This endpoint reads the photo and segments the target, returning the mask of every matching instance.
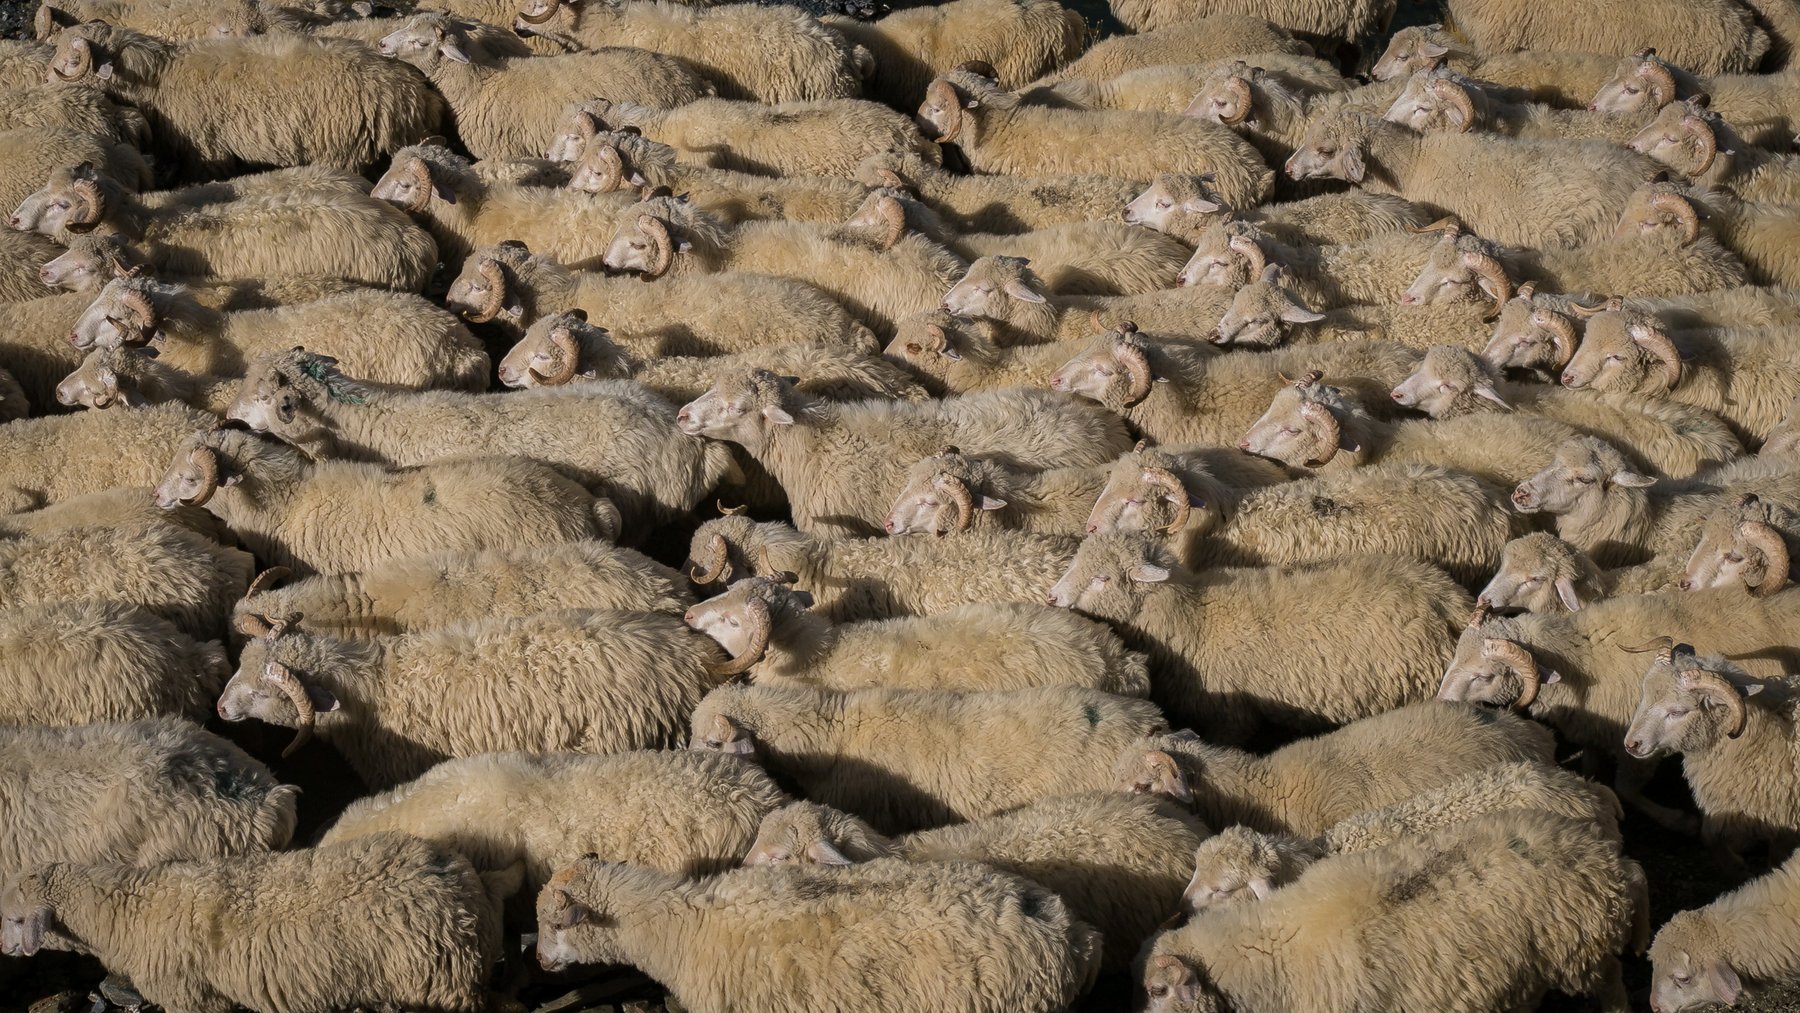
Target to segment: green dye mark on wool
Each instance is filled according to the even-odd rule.
[[[425,505],[434,505],[438,499],[434,485],[428,485],[423,493],[422,500]]]
[[[1097,727],[1100,719],[1098,708],[1091,704],[1084,707],[1083,712],[1091,727]]]

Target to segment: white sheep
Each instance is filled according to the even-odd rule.
[[[0,722],[11,725],[75,725],[101,721],[126,721],[160,715],[203,718],[229,667],[222,645],[215,641],[198,641],[141,607],[100,601],[68,601],[16,606],[0,611],[0,683],[6,687],[0,698]]]
[[[866,85],[871,97],[901,109],[915,108],[932,78],[946,69],[972,62],[984,63],[1001,86],[1014,89],[1079,57],[1089,39],[1082,17],[1076,12],[1050,0],[952,0],[946,3],[899,10],[873,21],[828,17],[825,24],[872,54],[875,70]]]
[[[0,512],[15,512],[117,487],[141,487],[155,484],[157,473],[194,430],[215,424],[217,418],[181,405],[161,405],[134,412],[99,412],[18,420],[0,428]]]

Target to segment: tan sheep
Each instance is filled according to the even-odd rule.
[[[1061,344],[1002,345],[1002,326],[988,320],[961,317],[939,309],[901,321],[883,356],[911,372],[932,395],[940,397],[1016,387],[1045,387],[1056,368],[1068,360],[1069,346]]]
[[[1793,906],[1800,891],[1800,857],[1792,858],[1771,872],[1723,896],[1704,907],[1676,913],[1657,933],[1649,955],[1654,966],[1651,999],[1653,1013],[1678,1013],[1710,1002],[1734,1005],[1745,992],[1744,977],[1759,983],[1790,979],[1800,966],[1800,947],[1793,938]]]
[[[913,153],[887,153],[868,156],[858,167],[855,179],[866,185],[906,189],[914,193],[959,232],[1017,232],[1058,224],[1105,220],[1142,189],[1136,181],[1105,175],[1087,174],[1063,174],[1043,176],[964,175],[951,173]]]
[[[1482,297],[1490,292],[1498,298],[1512,286],[1539,285],[1562,292],[1603,292],[1634,296],[1672,296],[1739,287],[1748,283],[1746,267],[1738,257],[1709,235],[1688,235],[1670,230],[1622,235],[1600,242],[1539,250],[1511,250],[1462,232],[1453,225],[1446,229],[1400,301],[1411,303],[1441,303]]]
[[[1176,279],[1181,286],[1219,286],[1237,290],[1256,282],[1270,266],[1278,266],[1285,283],[1302,302],[1329,307],[1366,303],[1393,313],[1396,309],[1382,304],[1402,302],[1409,283],[1427,263],[1438,241],[1432,232],[1407,225],[1406,232],[1385,233],[1354,242],[1320,245],[1308,242],[1293,244],[1281,242],[1261,223],[1223,215],[1194,239],[1194,251]],[[1491,297],[1485,292],[1459,292],[1437,301],[1487,303]]]
[[[1619,62],[1618,55],[1547,50],[1496,52],[1480,50],[1448,31],[1440,24],[1405,27],[1394,33],[1369,74],[1376,81],[1393,81],[1446,65],[1466,75],[1514,89],[1524,98],[1575,110],[1587,106],[1600,87],[1614,74]]]
[[[1209,332],[1205,321],[1215,319],[1229,303],[1230,293],[1210,287],[1170,289],[1130,296],[1055,295],[1022,257],[986,256],[972,262],[943,294],[938,306],[952,314],[989,321],[997,325],[996,335],[1004,345],[1086,340],[1098,330],[1116,327],[1131,321],[1152,332],[1200,342]]]
[[[0,683],[7,687],[0,699],[0,722],[10,725],[76,725],[100,721],[126,721],[160,715],[203,718],[230,667],[219,642],[196,640],[146,609],[119,603],[95,601],[62,601],[0,609]]]
[[[1687,561],[1680,588],[1684,590],[1714,587],[1740,587],[1761,598],[1788,586],[1790,566],[1790,540],[1800,533],[1800,511],[1791,505],[1766,502],[1751,492],[1721,502],[1703,519],[1696,544]]]
[[[1329,245],[1349,243],[1424,225],[1431,216],[1401,197],[1355,190],[1242,208],[1231,207],[1203,177],[1161,173],[1125,205],[1124,221],[1153,228],[1193,244],[1213,224],[1231,219],[1251,222],[1274,238],[1291,245]]]
[[[153,485],[161,469],[194,430],[215,424],[216,418],[181,405],[159,405],[136,412],[108,412],[18,420],[0,427],[0,513],[16,512],[107,489]]]
[[[62,249],[45,237],[9,229],[0,229],[0,305],[38,299],[45,295],[44,280],[40,273],[40,267],[61,253]]]
[[[1479,599],[1498,609],[1518,609],[1534,614],[1581,610],[1586,604],[1612,596],[1615,578],[1595,565],[1587,555],[1568,543],[1546,532],[1534,532],[1506,543],[1494,576],[1478,595]]]
[[[1590,106],[1603,114],[1647,121],[1670,103],[1706,95],[1708,108],[1746,134],[1755,143],[1779,151],[1800,128],[1800,110],[1791,74],[1716,74],[1701,78],[1658,56],[1654,48],[1617,60],[1615,74],[1595,91]]]
[[[1619,801],[1609,789],[1550,763],[1526,761],[1495,764],[1378,809],[1371,809],[1337,822],[1317,839],[1327,853],[1348,853],[1371,850],[1491,812],[1526,810],[1545,812],[1589,824],[1613,841],[1620,840],[1619,823],[1625,817]]]
[[[1237,289],[1215,329],[1212,342],[1231,347],[1271,347],[1285,341],[1292,344],[1319,344],[1340,341],[1384,341],[1421,349],[1444,341],[1470,348],[1482,347],[1489,338],[1489,325],[1507,293],[1498,291],[1491,305],[1473,301],[1425,306],[1404,297],[1401,305],[1360,305],[1317,312],[1306,305],[1284,284],[1285,270],[1271,263],[1248,283]]]
[[[1310,729],[1380,713],[1427,697],[1452,652],[1453,638],[1469,597],[1444,573],[1428,564],[1391,556],[1352,556],[1296,569],[1274,568],[1184,572],[1153,540],[1135,535],[1095,535],[1087,538],[1047,597],[1050,602],[1115,624],[1129,646],[1146,651],[1158,676],[1151,694],[1177,720],[1220,742],[1240,742],[1256,728],[1270,723]],[[1342,610],[1338,603],[1353,598],[1360,603],[1355,613]],[[1368,615],[1382,616],[1388,621],[1371,625]]]
[[[1042,84],[1052,84],[1061,80],[1103,81],[1140,68],[1240,56],[1246,53],[1280,53],[1303,56],[1310,54],[1310,47],[1279,26],[1261,18],[1231,14],[1194,17],[1190,14],[1164,27],[1113,36],[1095,43],[1079,57],[1043,79]]]
[[[57,384],[55,395],[58,405],[103,410],[119,407],[128,410],[168,402],[179,402],[209,413],[222,415],[236,399],[240,385],[239,380],[189,372],[159,361],[157,348],[150,346],[96,347],[88,353],[79,366]]]
[[[1020,91],[1021,102],[1066,108],[1121,109],[1182,114],[1195,104],[1194,96],[1221,69],[1254,63],[1261,72],[1278,75],[1288,87],[1309,92],[1332,92],[1350,89],[1351,84],[1332,64],[1316,58],[1275,52],[1243,55],[1243,59],[1157,65],[1131,70],[1110,79],[1096,81],[1072,79]]]
[[[1464,133],[1476,129],[1501,136],[1532,140],[1602,140],[1625,145],[1641,128],[1649,116],[1605,114],[1597,110],[1568,110],[1540,104],[1508,102],[1484,85],[1442,65],[1435,69],[1417,71],[1407,78],[1405,88],[1382,117],[1422,132],[1445,131]]]
[[[1535,11],[1531,19],[1516,18],[1517,10],[1462,0],[1452,0],[1445,10],[1456,31],[1476,52],[1495,53],[1535,50],[1607,53],[1620,56],[1654,45],[1664,48],[1669,59],[1702,73],[1754,70],[1770,47],[1770,38],[1749,6],[1724,0],[1690,0],[1623,7],[1604,4],[1571,5],[1547,11]]]
[[[367,286],[340,278],[315,275],[272,275],[232,278],[173,274],[154,270],[148,257],[120,233],[70,235],[68,246],[57,251],[37,272],[40,285],[95,297],[108,282],[139,274],[154,275],[157,281],[184,286],[197,300],[212,308],[227,312],[280,306],[359,291]],[[186,191],[167,191],[155,196],[168,196],[171,203],[185,202],[187,193],[227,184],[211,184]],[[208,200],[197,200],[196,205],[213,203]]]
[[[1667,232],[1679,242],[1689,242],[1700,233],[1702,223],[1743,260],[1750,277],[1761,284],[1793,286],[1800,283],[1800,258],[1794,255],[1796,237],[1800,237],[1800,212],[1786,204],[1741,201],[1728,192],[1667,181],[1651,181],[1634,192],[1622,213],[1614,234],[1618,239]]]
[[[5,181],[0,187],[0,209],[18,209],[56,169],[84,163],[96,166],[98,171],[133,191],[148,189],[151,182],[150,166],[129,143],[117,143],[90,133],[64,127],[0,129],[0,173]],[[23,219],[15,214],[8,222],[15,229],[24,228]]]
[[[1048,0],[953,0],[949,3],[898,10],[872,22],[836,17],[825,19],[828,26],[872,54],[876,71],[866,85],[871,97],[903,110],[916,107],[932,78],[946,69],[972,62],[986,64],[1003,87],[1016,88],[1078,57],[1089,40],[1086,26],[1078,13]]]
[[[879,688],[984,691],[1063,685],[1085,687],[1137,698],[1148,694],[1149,678],[1142,655],[1126,650],[1109,628],[1081,617],[1040,605],[971,605],[930,616],[836,625],[811,611],[813,597],[765,576],[735,581],[725,593],[687,608],[683,621],[718,642],[731,659],[721,674],[741,674],[754,685],[809,687],[842,691]]]
[[[1743,200],[1783,204],[1800,200],[1800,159],[1764,151],[1747,142],[1701,100],[1691,99],[1669,103],[1629,142],[1631,150],[1646,154],[1680,177],[1702,187],[1723,190]]]

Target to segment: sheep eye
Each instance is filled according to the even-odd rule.
[[[1164,200],[1155,201],[1155,206],[1159,209],[1167,209],[1171,206],[1169,201]]]
[[[1740,554],[1736,552],[1730,552],[1725,555],[1725,560],[1730,563],[1736,564],[1744,561],[1744,557]]]
[[[1670,709],[1666,714],[1667,717],[1672,719],[1684,717],[1688,715],[1689,711],[1684,708],[1679,709]]]
[[[735,617],[729,617],[728,622],[731,627],[736,628],[740,627],[740,621]]]
[[[1593,477],[1583,476],[1574,476],[1573,480],[1576,484],[1583,485],[1591,485],[1595,483],[1595,479]]]
[[[1625,86],[1623,90],[1626,95],[1636,95],[1640,93],[1640,89],[1636,88],[1637,87]]]
[[[1685,987],[1691,982],[1691,975],[1680,972],[1674,972],[1672,976],[1675,982],[1679,985]]]
[[[1167,996],[1169,992],[1169,986],[1160,983],[1149,987],[1148,991],[1151,996],[1158,998],[1162,998]]]
[[[1530,577],[1521,582],[1520,586],[1522,589],[1539,585],[1543,583],[1543,578],[1539,577]]]

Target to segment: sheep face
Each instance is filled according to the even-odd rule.
[[[1453,74],[1444,68],[1412,72],[1403,91],[1383,115],[1384,120],[1421,132],[1443,131],[1466,132],[1474,126],[1475,116],[1472,99],[1465,85]]]
[[[56,48],[50,59],[45,80],[50,83],[72,83],[90,80],[104,82],[111,81],[115,74],[108,43],[112,40],[114,30],[105,24],[81,24],[67,27],[58,32]]]
[[[1762,685],[1749,680],[1742,670],[1718,658],[1696,658],[1692,647],[1664,640],[1665,647],[1643,677],[1639,701],[1623,742],[1629,755],[1642,759],[1665,753],[1699,754],[1714,748],[1722,739],[1742,736],[1749,716],[1743,697],[1760,692]]]
[[[158,337],[161,318],[149,289],[135,279],[115,279],[105,285],[95,299],[78,318],[70,334],[70,341],[79,348],[117,348],[127,345],[145,344]]]
[[[781,377],[767,370],[758,369],[721,377],[701,396],[678,410],[676,425],[683,433],[738,443],[747,447],[760,445],[775,427],[795,424],[795,417],[788,409],[795,406],[793,391],[794,378]]]
[[[267,724],[296,729],[296,735],[283,752],[283,757],[291,754],[310,737],[318,714],[340,710],[337,697],[307,674],[322,653],[309,637],[287,635],[288,628],[301,617],[296,613],[270,621],[268,635],[248,642],[240,657],[239,666],[225,686],[215,708],[220,718],[233,723],[254,718]]]
[[[593,194],[611,193],[626,189],[646,186],[650,184],[622,145],[611,142],[597,135],[580,153],[568,184],[569,188]]]
[[[1253,68],[1240,59],[1215,71],[1202,84],[1201,88],[1183,111],[1185,115],[1229,126],[1254,123],[1255,114],[1254,89],[1259,85],[1263,74],[1261,68]]]
[[[703,716],[704,707],[694,714],[688,749],[717,752],[753,758],[757,752],[757,744],[754,734],[738,720],[716,710],[707,716]]]
[[[1318,178],[1340,179],[1353,183],[1361,183],[1366,173],[1365,154],[1374,120],[1365,114],[1343,110],[1328,113],[1314,120],[1309,126],[1301,144],[1284,165],[1289,177],[1297,181]]]
[[[1578,340],[1573,319],[1547,304],[1540,303],[1524,290],[1502,305],[1492,334],[1482,353],[1487,363],[1496,369],[1513,369],[1552,372],[1561,369],[1572,357]]]
[[[300,348],[284,356],[267,358],[255,363],[248,372],[238,396],[226,411],[227,418],[237,420],[256,430],[272,434],[285,441],[296,444],[316,440],[328,430],[328,425],[318,414],[307,391],[296,385],[288,374],[288,370],[312,369],[323,375],[334,361],[327,357],[306,355]]]
[[[190,441],[180,450],[156,488],[154,498],[157,506],[163,509],[173,509],[179,505],[203,506],[226,480],[220,473],[220,462],[216,450],[207,443],[203,436]]]
[[[996,511],[1006,507],[1007,501],[983,493],[971,462],[954,448],[947,448],[943,453],[926,458],[913,466],[884,521],[884,528],[889,535],[928,533],[936,536],[970,529],[976,511]]]
[[[1758,598],[1767,596],[1788,586],[1790,554],[1784,531],[1800,529],[1800,518],[1790,511],[1761,501],[1755,495],[1746,495],[1713,511],[1702,524],[1700,536],[1687,562],[1680,588],[1688,590],[1722,587],[1742,587]]]
[[[1165,954],[1151,957],[1144,972],[1144,986],[1146,1002],[1143,1008],[1147,1013],[1218,1013],[1224,1009],[1223,1000],[1202,981],[1192,966],[1179,957]]]
[[[1615,228],[1614,238],[1623,240],[1667,233],[1679,237],[1680,246],[1690,244],[1698,237],[1704,209],[1675,183],[1656,182],[1645,185],[1632,193]]]
[[[1510,637],[1517,636],[1512,626],[1505,620],[1481,622],[1472,619],[1471,626],[1463,631],[1441,682],[1437,698],[1444,701],[1526,709],[1534,702],[1542,685],[1559,682],[1559,674],[1540,666],[1524,644]]]
[[[680,235],[678,228],[665,219],[649,214],[633,213],[629,208],[618,226],[603,258],[604,265],[613,272],[636,273],[651,278],[659,277],[668,271],[676,255],[692,250],[691,242]]]
[[[9,218],[8,226],[15,230],[54,237],[87,232],[99,225],[106,213],[108,203],[106,195],[108,181],[88,161],[75,166],[53,170],[44,186],[25,198]]]
[[[980,100],[945,78],[939,78],[928,84],[923,101],[915,116],[920,129],[937,143],[947,143],[960,138],[965,141],[972,139],[963,136],[965,130],[972,130],[974,120],[965,111],[979,107]]]
[[[1706,921],[1708,914],[1697,911],[1684,911],[1673,916],[1657,934],[1649,955],[1653,965],[1651,1004],[1653,1013],[1677,1013],[1698,1006],[1716,1003],[1733,1006],[1744,990],[1740,978],[1728,959],[1723,956]]]
[[[1152,795],[1190,806],[1194,799],[1186,774],[1168,751],[1157,748],[1147,748],[1141,745],[1127,748],[1115,762],[1112,774],[1114,790],[1134,795]],[[1166,735],[1161,741],[1168,741]]]
[[[510,284],[507,265],[497,256],[478,252],[465,260],[460,272],[447,291],[445,298],[445,307],[473,323],[485,323],[503,316],[516,320],[524,317],[524,308]],[[524,253],[523,245],[517,244]]]
[[[1266,266],[1266,257],[1261,244],[1263,233],[1250,223],[1239,221],[1216,222],[1199,237],[1194,252],[1177,277],[1178,284],[1183,287],[1202,285],[1241,287],[1249,285]]]
[[[1666,166],[1673,172],[1687,178],[1697,177],[1710,169],[1719,152],[1716,131],[1700,107],[1691,102],[1674,102],[1664,107],[1628,144],[1629,149],[1645,155]]]
[[[0,955],[15,957],[30,957],[55,941],[49,938],[56,928],[55,908],[49,903],[45,881],[47,872],[41,871],[27,875],[8,883],[0,891]]]
[[[755,522],[736,512],[702,524],[691,540],[689,554],[681,568],[698,587],[729,582],[735,576],[756,575],[757,567],[750,558],[746,547],[752,544],[757,534]]]
[[[80,366],[58,383],[55,393],[57,403],[71,407],[80,407],[101,410],[123,403],[134,407],[145,403],[136,390],[126,391],[117,372],[107,361],[108,350],[98,349],[86,356]]]
[[[1210,531],[1218,524],[1219,516],[1201,496],[1190,489],[1165,455],[1142,451],[1123,457],[1109,469],[1106,482],[1088,518],[1086,529],[1089,534],[1173,534],[1185,530]]]
[[[496,370],[501,383],[510,388],[563,385],[577,378],[621,378],[629,376],[631,368],[622,351],[612,343],[605,329],[587,323],[585,311],[573,310],[538,320],[503,358]]]
[[[1310,310],[1280,284],[1282,276],[1278,265],[1267,265],[1258,278],[1237,291],[1229,307],[1219,321],[1213,341],[1218,344],[1240,347],[1267,348],[1279,345],[1287,335],[1286,324],[1315,323],[1324,319],[1325,315]]]
[[[146,265],[142,255],[118,233],[105,236],[85,235],[73,237],[66,251],[39,268],[39,279],[46,287],[77,292],[98,291],[109,281],[137,272]]]
[[[1050,590],[1046,600],[1050,606],[1074,609],[1098,618],[1124,622],[1134,616],[1153,586],[1169,581],[1173,567],[1167,556],[1154,545],[1141,537],[1118,535],[1094,535],[1083,541],[1066,572]]]
[[[1600,313],[1589,321],[1580,344],[1561,373],[1561,384],[1569,388],[1661,395],[1675,388],[1682,378],[1682,359],[1672,340],[1659,323],[1646,314],[1614,311]]]
[[[1188,233],[1202,226],[1213,216],[1229,212],[1222,201],[1205,189],[1201,178],[1165,173],[1156,176],[1145,191],[1126,205],[1122,216],[1126,223],[1140,225],[1166,233]]]
[[[1496,388],[1494,380],[1481,361],[1461,346],[1439,345],[1428,349],[1418,368],[1391,391],[1391,398],[1398,405],[1420,411],[1434,418],[1442,418],[1461,413],[1458,409],[1464,406],[1472,407],[1482,401],[1499,410],[1510,410],[1510,406]],[[1472,399],[1465,400],[1465,395],[1473,395]]]
[[[1518,609],[1534,614],[1578,610],[1584,605],[1577,584],[1585,575],[1581,557],[1574,547],[1547,533],[1537,532],[1511,541],[1503,548],[1499,569],[1479,595],[1480,600],[1498,609]]]
[[[377,181],[370,194],[372,198],[386,201],[412,213],[424,213],[430,208],[433,198],[452,204],[456,203],[456,194],[439,176],[439,170],[428,160],[417,155],[403,153],[396,155],[387,172]]]
[[[604,118],[612,105],[602,98],[570,107],[545,150],[544,156],[548,161],[571,162],[579,160],[591,141],[609,130]]]
[[[1370,71],[1371,78],[1377,82],[1393,80],[1434,68],[1451,53],[1447,38],[1443,38],[1442,25],[1403,28],[1392,37],[1387,48]]]
[[[835,839],[841,831],[857,832],[854,819],[814,803],[792,803],[764,817],[759,827],[757,836],[742,863],[746,866],[803,864],[826,865],[849,865],[853,863]]]
[[[611,866],[591,854],[556,872],[538,895],[536,910],[538,931],[537,958],[541,967],[552,972],[563,970],[574,964],[623,962],[626,958],[618,942],[615,922],[598,909],[597,898],[606,896],[604,881]]]
[[[945,293],[941,305],[944,310],[959,316],[998,320],[1010,320],[1013,301],[1042,305],[1047,302],[1042,283],[1029,269],[1029,261],[1024,258],[1004,256],[981,257],[971,264],[965,275]]]
[[[471,60],[465,49],[466,37],[462,27],[445,15],[421,14],[413,17],[400,29],[381,39],[377,48],[383,56],[398,59],[429,73],[446,60],[460,64],[469,64]]]
[[[1584,436],[1571,440],[1559,447],[1550,464],[1518,485],[1510,496],[1515,508],[1522,513],[1545,513],[1557,516],[1596,514],[1614,489],[1642,488],[1653,484],[1654,480],[1633,471],[1618,451],[1596,438]]]
[[[1402,305],[1418,305],[1465,302],[1486,299],[1493,302],[1492,313],[1497,316],[1512,297],[1512,286],[1491,245],[1477,238],[1450,230],[1435,245],[1426,263],[1401,297]]]
[[[1331,392],[1316,379],[1309,377],[1278,391],[1265,412],[1251,427],[1239,444],[1239,449],[1293,467],[1317,467],[1329,462],[1342,447],[1343,429]]]
[[[1661,109],[1677,98],[1677,84],[1669,67],[1647,50],[1639,55],[1623,59],[1614,77],[1601,86],[1588,107],[1590,111],[1612,116],[1648,116],[1652,111]]]
[[[998,350],[971,321],[940,310],[901,321],[893,339],[883,351],[883,357],[923,376],[944,380],[955,365],[971,356],[992,361]]]
[[[1269,835],[1238,826],[1227,829],[1201,843],[1194,853],[1195,870],[1183,894],[1182,903],[1189,913],[1197,914],[1210,909],[1256,902],[1265,899],[1280,884],[1277,880],[1283,865],[1276,841]]]
[[[683,618],[686,625],[714,640],[733,659],[729,669],[717,673],[734,675],[748,670],[761,659],[769,644],[774,627],[796,614],[803,613],[814,604],[810,592],[790,589],[769,577],[753,577],[735,582],[725,593],[697,604],[686,611]]]

